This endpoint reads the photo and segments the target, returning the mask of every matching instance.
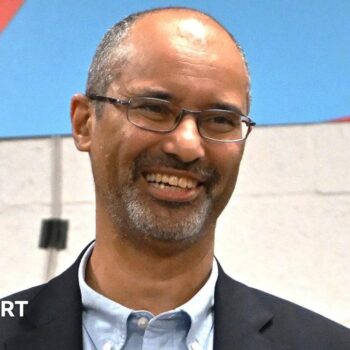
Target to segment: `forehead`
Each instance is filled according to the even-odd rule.
[[[166,10],[146,15],[138,19],[131,30],[129,39],[136,45],[139,50],[154,50],[156,46],[174,47],[192,49],[193,52],[197,51],[201,52],[205,50],[219,53],[218,52],[226,50],[226,54],[230,51],[231,56],[241,56],[237,47],[230,36],[217,22],[203,14],[191,11],[183,10]]]
[[[142,81],[154,84],[161,81],[173,86],[190,84],[198,86],[201,82],[210,83],[214,91],[215,87],[221,90],[233,88],[245,93],[249,90],[248,75],[240,51],[227,32],[211,19],[201,14],[177,11],[163,11],[159,13],[152,13],[137,20],[128,37],[128,42],[133,48],[132,52],[124,69],[119,82],[126,85],[138,84]]]

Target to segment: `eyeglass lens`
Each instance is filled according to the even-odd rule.
[[[157,99],[149,98],[132,98],[130,102],[128,110],[128,118],[130,122],[142,128],[154,131],[171,131],[177,126],[178,120],[181,116],[181,109],[169,102]],[[199,133],[204,137],[215,140],[222,141],[232,141],[244,139],[247,135],[249,128],[249,124],[241,120],[241,116],[233,111],[207,110],[199,113],[198,120]]]

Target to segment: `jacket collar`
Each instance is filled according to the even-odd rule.
[[[55,278],[41,288],[39,292],[26,308],[27,327],[32,330],[23,335],[10,338],[5,342],[7,350],[60,350],[64,349],[77,350],[82,350],[82,307],[81,296],[78,281],[78,269],[81,258],[85,251],[85,248],[73,265],[61,275]],[[272,342],[264,335],[262,330],[272,321],[273,314],[262,305],[251,288],[233,280],[225,274],[219,264],[219,275],[215,290],[214,317],[215,321],[214,332],[214,350],[289,350],[288,346]]]
[[[289,346],[278,344],[268,339],[263,333],[263,329],[272,322],[273,316],[272,312],[264,306],[255,294],[254,290],[234,280],[227,276],[219,264],[219,275],[216,287],[215,294],[214,319],[215,319],[214,334],[214,350],[289,350]]]

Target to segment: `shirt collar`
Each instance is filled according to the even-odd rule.
[[[186,342],[189,344],[196,342],[204,348],[206,342],[209,334],[214,324],[214,315],[213,311],[215,286],[218,278],[218,267],[215,258],[213,261],[212,270],[208,280],[204,285],[188,302],[177,308],[177,310],[181,310],[187,313],[191,319],[191,325]]]
[[[87,263],[90,257],[94,247],[94,243],[92,243],[85,252],[80,263],[78,273],[78,280],[82,298],[83,312],[83,326],[86,330],[92,341],[95,345],[97,349],[102,349],[105,342],[105,338],[108,333],[110,339],[115,343],[119,342],[120,340],[125,341],[127,329],[127,320],[132,311],[132,310],[120,304],[113,301],[98,293],[85,282],[85,275]]]
[[[82,297],[83,311],[83,325],[92,339],[95,345],[103,344],[105,333],[113,334],[113,338],[117,341],[121,339],[125,341],[127,328],[127,319],[134,310],[128,308],[114,301],[107,298],[93,290],[85,281],[85,274],[87,263],[94,247],[94,242],[88,248],[84,254],[79,265],[78,276],[79,285]],[[211,273],[208,280],[200,290],[188,301],[184,304],[171,311],[185,312],[191,318],[191,324],[187,339],[187,345],[196,342],[203,348],[207,342],[214,323],[214,314],[213,310],[214,302],[214,293],[218,275],[218,268],[216,260],[214,259]],[[100,322],[94,322],[97,318]],[[160,316],[168,312],[157,315]]]

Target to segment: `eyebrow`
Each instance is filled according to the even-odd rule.
[[[160,99],[169,100],[169,101],[174,100],[174,95],[170,94],[170,93],[163,90],[150,88],[145,88],[136,93],[137,96],[156,98]]]
[[[166,91],[160,89],[150,88],[145,88],[141,90],[139,90],[141,91],[135,94],[138,96],[156,98],[166,100],[173,102],[174,102],[175,98],[176,97],[172,94]],[[235,112],[243,116],[245,116],[245,115],[238,106],[235,105],[230,103],[224,102],[216,102],[212,104],[206,109],[217,109]]]
[[[210,107],[210,109],[217,109],[231,111],[239,114],[243,116],[245,116],[245,115],[238,106],[235,105],[230,103],[224,102],[219,102],[212,104]]]

